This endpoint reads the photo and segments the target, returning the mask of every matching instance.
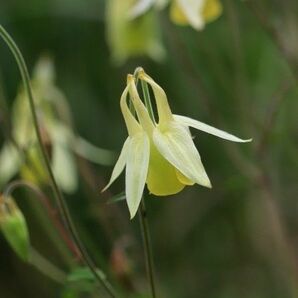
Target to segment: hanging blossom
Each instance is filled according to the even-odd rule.
[[[159,9],[164,8],[168,1],[170,4],[170,17],[173,22],[178,25],[188,25],[192,26],[195,30],[202,30],[206,23],[210,22],[216,19],[221,15],[222,11],[222,5],[220,0],[139,0],[132,8],[129,14],[130,18],[135,18],[147,12],[150,8],[154,7]]]
[[[138,74],[138,79],[142,80],[151,86],[157,106],[158,120],[157,124],[150,116],[148,110],[140,98],[136,86],[135,77],[129,74],[127,80],[127,85],[120,99],[120,106],[128,132],[128,137],[124,143],[122,150],[114,168],[109,182],[103,191],[107,189],[118,177],[126,166],[126,186],[125,188],[126,198],[131,218],[135,216],[142,197],[145,185],[146,183],[150,193],[159,196],[163,196],[175,194],[181,191],[185,186],[196,184],[211,188],[211,184],[201,160],[200,155],[195,146],[191,135],[189,129],[191,127],[230,141],[237,142],[248,142],[252,139],[244,140],[228,133],[196,120],[183,116],[172,114],[165,92],[155,81],[141,69]],[[136,112],[137,118],[130,110],[127,103],[127,98],[129,94],[132,103]]]
[[[111,56],[112,60],[116,65],[120,65],[127,61],[129,58],[134,57],[147,56],[156,61],[161,61],[165,55],[165,50],[162,44],[160,28],[158,24],[157,13],[153,10],[138,15],[138,17],[128,17],[129,11],[134,7],[136,0],[110,0],[106,2],[105,20],[107,41],[111,51]]]
[[[41,56],[34,69],[31,83],[42,139],[48,151],[53,171],[58,184],[65,193],[72,193],[77,189],[78,183],[78,174],[75,157],[75,154],[93,162],[103,165],[108,165],[113,163],[114,158],[112,152],[96,147],[75,133],[72,128],[72,123],[70,110],[66,98],[61,90],[56,86],[55,79],[55,68],[52,60],[47,56]],[[12,108],[11,138],[4,143],[0,151],[0,189],[18,173],[24,179],[38,185],[43,185],[49,183],[47,171],[45,169],[40,152],[26,93],[24,89],[20,88]]]

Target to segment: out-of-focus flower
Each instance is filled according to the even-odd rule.
[[[103,164],[110,164],[113,159],[113,154],[106,150],[97,148],[81,138],[75,135],[71,127],[71,116],[65,96],[55,84],[55,75],[54,66],[51,59],[47,56],[43,56],[38,62],[35,68],[31,82],[39,124],[43,141],[49,153],[52,168],[57,182],[63,191],[70,193],[76,190],[77,184],[77,169],[75,159],[74,152],[90,160]],[[25,90],[21,88],[14,103],[12,113],[12,129],[11,133],[13,141],[7,141],[4,145],[0,154],[0,186],[6,184],[15,174],[19,173],[23,179],[30,181],[35,184],[41,185],[48,182],[48,176],[40,152],[34,128],[32,117]],[[97,156],[96,160],[93,156]]]
[[[206,23],[210,22],[216,19],[221,15],[222,11],[222,6],[220,0],[173,0],[173,3],[171,5],[170,12],[171,20],[178,25],[191,25],[194,29],[199,30],[203,29]]]
[[[210,22],[216,19],[221,15],[222,11],[222,5],[220,0],[169,0],[165,1],[155,0],[139,0],[133,7],[130,12],[130,16],[133,18],[137,17],[147,12],[150,8],[155,7],[160,9],[164,7],[167,2],[170,2],[170,15],[171,19],[175,24],[180,25],[191,25],[194,29],[199,30],[203,29],[206,23]]]
[[[158,61],[162,59],[165,53],[164,49],[161,42],[161,37],[156,12],[152,10],[135,18],[129,17],[130,9],[135,5],[135,0],[109,0],[106,4],[106,32],[107,38],[112,54],[113,61],[118,65],[124,63],[129,57],[144,56],[148,56],[153,59]]]
[[[248,142],[252,140],[243,140],[233,135],[198,121],[185,116],[173,115],[169,106],[166,94],[162,88],[141,69],[138,74],[138,78],[144,81],[151,86],[155,98],[158,115],[158,123],[151,119],[147,109],[140,98],[135,83],[135,79],[132,75],[128,75],[128,80],[127,85],[120,99],[120,105],[129,135],[125,142],[108,184],[104,190],[110,186],[126,167],[126,198],[131,217],[132,219],[136,213],[143,194],[145,183],[152,194],[159,196],[171,195],[179,192],[187,185],[192,185],[196,183],[203,186],[211,188],[211,184],[203,165],[198,151],[195,146],[188,127],[192,127],[227,140],[235,142]],[[127,104],[127,96],[129,93],[132,102],[137,114],[137,119],[130,111]]]
[[[15,203],[11,197],[4,201],[4,197],[0,196],[0,230],[11,247],[20,258],[25,261],[28,261],[30,256],[30,245],[29,234],[27,226],[26,221],[21,211]]]

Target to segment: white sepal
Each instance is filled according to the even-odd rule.
[[[110,179],[109,182],[104,188],[101,192],[103,192],[110,187],[110,186],[120,175],[124,169],[127,159],[127,153],[129,145],[130,139],[130,137],[128,137],[124,143],[120,154],[117,161],[115,165]]]
[[[203,165],[199,154],[187,129],[178,123],[172,122],[169,126],[167,130],[162,132],[157,127],[153,133],[153,139],[154,143],[161,154],[184,175],[189,179],[194,182],[203,186],[211,188],[211,184]]]
[[[134,19],[142,15],[148,11],[153,5],[155,1],[156,0],[140,0],[129,10],[128,17],[130,19]]]
[[[199,121],[185,116],[175,115],[174,114],[174,119],[183,125],[197,129],[205,132],[223,139],[235,142],[249,142],[253,140],[251,139],[241,139],[231,134]]]
[[[135,216],[142,198],[148,171],[149,160],[150,150],[150,142],[147,134],[143,132],[144,133],[139,133],[131,137],[128,148],[126,168],[126,197],[127,203],[129,210],[131,219]]]

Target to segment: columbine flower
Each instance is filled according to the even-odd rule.
[[[120,105],[129,135],[125,142],[108,184],[104,190],[108,188],[122,172],[126,165],[126,198],[131,218],[135,216],[142,197],[145,183],[151,193],[158,196],[172,195],[179,192],[187,185],[192,185],[196,183],[203,186],[211,188],[211,184],[203,165],[199,154],[193,142],[189,129],[190,126],[221,138],[235,142],[248,142],[252,140],[243,140],[237,137],[196,120],[183,116],[173,115],[169,106],[166,94],[162,88],[150,77],[145,72],[141,70],[138,77],[150,85],[153,91],[158,113],[158,124],[150,118],[148,111],[138,95],[134,77],[129,74],[127,85],[120,99]],[[137,119],[130,111],[127,104],[127,97],[129,93],[132,102],[137,114]]]
[[[221,15],[222,11],[222,6],[220,0],[173,0],[170,11],[170,15],[173,22],[179,25],[190,25],[197,30],[203,29],[206,23],[210,22],[216,19]]]
[[[43,56],[38,62],[35,68],[31,84],[34,95],[35,104],[42,135],[43,141],[48,150],[51,161],[51,165],[58,184],[64,192],[71,193],[75,191],[77,187],[78,178],[74,152],[88,160],[101,164],[111,164],[114,159],[112,153],[108,151],[94,146],[74,133],[71,126],[71,117],[67,101],[64,95],[55,84],[55,71],[53,62],[49,57]],[[15,144],[10,141],[5,142],[0,153],[0,188],[8,182],[15,174],[19,173],[22,178],[36,184],[42,185],[48,183],[48,176],[41,158],[27,97],[25,90],[21,89],[14,103],[12,111],[12,137]],[[15,143],[22,152],[24,152],[23,157],[17,149]]]
[[[169,0],[139,0],[131,10],[129,15],[133,18],[145,13],[147,11],[153,6],[159,8],[163,8],[167,2],[171,2],[170,9],[170,14],[171,20],[175,23],[179,25],[190,25],[197,30],[203,29],[206,23],[210,22],[216,19],[221,15],[222,11],[222,6],[220,0]]]
[[[129,17],[129,11],[134,6],[135,0],[108,0],[106,7],[106,33],[109,46],[111,50],[113,63],[122,64],[129,58],[147,55],[154,60],[159,61],[164,58],[165,52],[161,40],[161,35],[156,14],[156,11],[149,11],[145,14],[139,15],[133,18]]]

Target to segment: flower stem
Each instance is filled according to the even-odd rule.
[[[33,266],[42,273],[54,281],[58,283],[63,285],[66,282],[67,278],[67,274],[53,264],[46,258],[38,252],[35,248],[31,246],[30,251],[31,256],[30,259],[30,264]]]
[[[150,284],[152,298],[156,298],[156,291],[154,275],[154,270],[153,257],[152,246],[150,236],[149,225],[148,223],[146,207],[144,197],[143,197],[140,204],[139,215],[143,241],[145,260],[146,258],[146,265],[147,273]],[[145,104],[151,119],[155,123],[154,115],[150,97],[150,95],[147,83],[141,80],[141,85],[143,93],[144,99]],[[138,70],[142,68],[137,68],[135,72],[135,75],[137,78]]]
[[[154,277],[154,268],[153,259],[152,246],[150,236],[149,226],[148,224],[147,213],[144,198],[142,198],[139,211],[140,226],[141,226],[143,242],[145,258],[146,260],[146,265],[147,273],[150,284],[152,298],[156,298],[156,291]]]
[[[16,189],[21,187],[25,187],[32,191],[42,204],[47,211],[49,217],[56,228],[61,237],[64,241],[66,245],[72,253],[76,259],[81,260],[82,257],[76,246],[74,244],[72,240],[69,236],[65,229],[64,225],[60,224],[60,218],[57,218],[56,211],[51,205],[49,198],[37,187],[33,184],[24,180],[17,180],[12,182],[7,185],[3,192],[3,196],[4,200],[9,200],[12,194]]]
[[[44,143],[43,143],[34,102],[32,90],[30,84],[30,79],[26,64],[22,55],[19,49],[11,37],[4,28],[0,24],[0,34],[3,39],[11,51],[14,56],[19,68],[26,92],[27,92],[30,107],[34,126],[40,148],[45,164],[52,186],[53,190],[56,200],[58,208],[65,225],[72,237],[74,242],[76,245],[82,256],[84,261],[94,275],[96,279],[105,289],[111,297],[116,297],[114,290],[110,284],[105,277],[101,275],[97,272],[95,263],[93,262],[81,241],[71,218],[68,208],[64,199],[61,191],[58,186],[51,168],[50,161]]]
[[[148,85],[146,81],[141,80],[141,84],[144,98],[145,104],[148,111],[150,117],[153,122],[155,123],[154,113],[153,110],[151,101],[150,96]]]

